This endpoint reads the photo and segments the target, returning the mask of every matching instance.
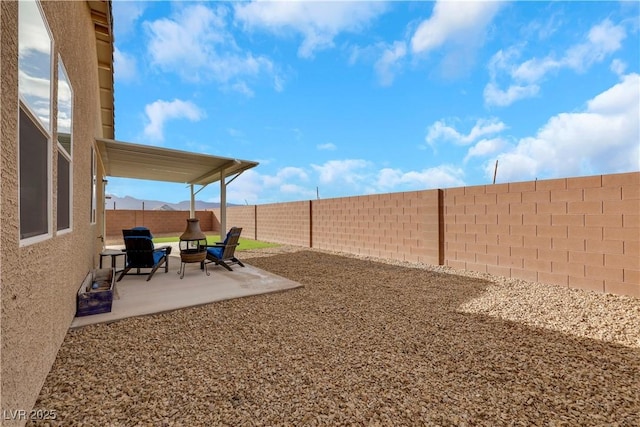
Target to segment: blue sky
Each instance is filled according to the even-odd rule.
[[[634,171],[640,170],[640,5],[636,2],[500,2],[302,1],[272,2],[113,1],[115,36],[115,82],[116,140],[257,161],[261,165],[242,174],[228,186],[227,202],[255,204],[382,193],[492,183],[495,161],[499,160],[496,183]],[[111,178],[106,191],[116,195],[176,202],[189,198],[185,185]],[[215,183],[199,193],[198,199],[219,201],[219,186]]]

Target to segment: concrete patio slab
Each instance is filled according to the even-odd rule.
[[[115,285],[116,295],[113,301],[111,312],[79,317],[75,317],[71,324],[71,329],[99,323],[107,323],[130,317],[146,315],[201,305],[223,300],[286,290],[302,287],[301,284],[254,267],[245,263],[245,267],[234,266],[231,272],[219,266],[209,264],[210,277],[200,270],[199,264],[187,264],[183,280],[177,273],[180,265],[180,258],[171,254],[169,262],[169,272],[165,273],[163,269],[159,269],[150,281],[146,281],[146,275],[127,275]]]

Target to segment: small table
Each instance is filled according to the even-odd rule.
[[[100,254],[100,258],[99,265],[102,269],[103,261],[103,257],[111,256],[111,266],[114,270],[115,275],[123,270],[116,270],[117,256],[124,256],[124,265],[126,265],[126,254],[123,250],[111,249],[104,249]]]

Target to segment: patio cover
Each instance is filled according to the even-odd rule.
[[[108,139],[96,139],[97,144],[104,167],[106,176],[180,183],[190,185],[191,193],[191,217],[195,215],[195,200],[194,185],[202,185],[201,189],[214,182],[220,181],[221,233],[226,233],[226,186],[243,172],[258,165],[257,162],[209,155],[145,145],[136,144]]]

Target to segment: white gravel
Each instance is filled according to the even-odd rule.
[[[57,425],[99,426],[388,425],[477,426],[640,425],[640,300],[566,289],[469,273],[451,275],[446,268],[366,259],[292,247],[282,247],[239,254],[251,264],[302,283],[302,289],[221,302],[194,308],[69,331],[35,407],[58,411]]]

